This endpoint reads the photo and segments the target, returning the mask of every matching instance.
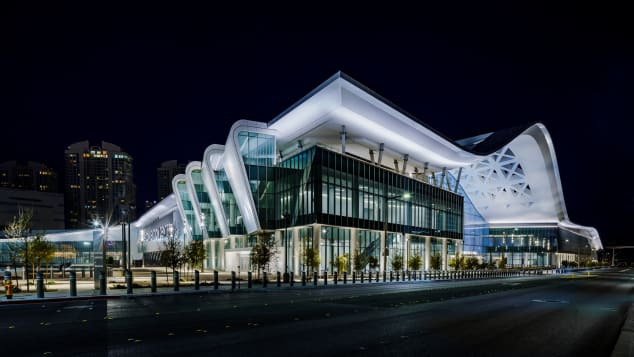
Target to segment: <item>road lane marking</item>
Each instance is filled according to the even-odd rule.
[[[93,306],[91,305],[78,305],[74,306],[68,306],[61,308],[65,310],[68,309],[81,309],[90,308]]]
[[[533,299],[532,302],[545,303],[559,303],[566,304],[570,302],[564,300],[546,299]]]

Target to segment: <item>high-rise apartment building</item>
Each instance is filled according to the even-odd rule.
[[[46,165],[41,163],[31,161],[23,162],[13,160],[0,163],[0,187],[47,192],[58,192],[58,174]]]
[[[168,161],[164,161],[161,165],[157,170],[158,196],[159,200],[163,199],[172,193],[172,178],[178,174],[184,174],[186,169],[187,163],[178,162],[177,160],[170,160]]]
[[[101,146],[91,146],[88,140],[71,144],[65,152],[65,212],[67,228],[84,228],[90,226],[95,218],[101,220],[109,216],[111,217],[111,224],[127,220],[132,221],[136,218],[136,189],[133,179],[133,158],[116,145],[103,141]]]

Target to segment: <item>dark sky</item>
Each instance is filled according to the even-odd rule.
[[[568,7],[559,9],[476,8],[382,11],[360,14],[323,8],[318,12],[290,8],[298,16],[263,16],[258,8],[229,13],[213,8],[118,9],[51,7],[47,8],[13,8],[0,15],[0,124],[0,160],[35,160],[54,166],[62,177],[63,151],[69,144],[86,139],[96,143],[104,139],[120,146],[134,157],[139,202],[156,197],[156,168],[164,159],[199,160],[208,144],[225,142],[230,125],[240,118],[267,122],[340,69],[446,135],[455,139],[537,121],[545,124],[554,140],[568,212],[573,222],[597,227],[605,245],[615,242],[634,244],[629,227],[634,215],[634,199],[627,171],[632,168],[633,39],[629,34],[625,10]]]

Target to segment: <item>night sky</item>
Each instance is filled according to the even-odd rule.
[[[564,8],[560,9],[436,9],[425,11],[402,9],[399,13],[378,11],[362,15],[324,8],[317,13],[300,9],[289,9],[307,16],[260,16],[257,8],[227,14],[215,8],[117,9],[54,7],[33,9],[14,8],[0,14],[0,161],[16,159],[38,161],[53,166],[63,178],[63,153],[68,144],[88,139],[98,145],[102,139],[120,146],[133,156],[139,203],[156,198],[156,168],[164,160],[200,160],[205,148],[212,143],[224,144],[231,124],[240,118],[267,122],[340,69],[453,140],[537,121],[545,123],[554,141],[569,216],[573,222],[598,228],[605,246],[614,243],[634,244],[629,227],[634,216],[634,198],[627,170],[632,168],[632,115],[634,47],[623,9]]]

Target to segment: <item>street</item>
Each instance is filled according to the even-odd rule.
[[[581,355],[608,356],[612,352],[628,307],[633,302],[634,270],[618,269],[591,272],[593,276],[544,276],[452,282],[422,282],[299,288],[244,289],[236,293],[212,291],[61,302],[38,302],[16,305],[0,305],[0,339],[5,353],[20,355],[107,355],[111,356],[142,355],[205,355],[226,356],[299,354],[304,355],[502,355],[560,356]]]

